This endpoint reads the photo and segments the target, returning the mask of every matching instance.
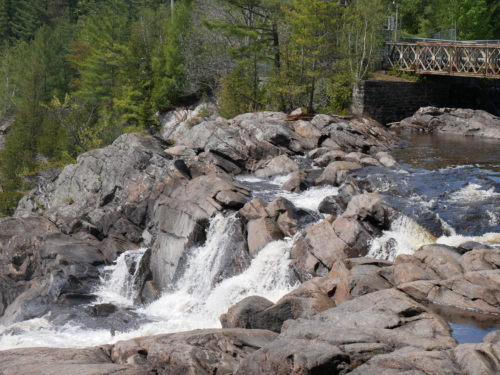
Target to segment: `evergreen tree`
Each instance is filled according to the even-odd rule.
[[[183,87],[186,83],[186,79],[184,67],[185,66],[181,46],[181,39],[184,35],[188,35],[191,24],[192,0],[183,0],[177,2],[170,21],[166,23],[166,29],[160,41],[161,46],[152,63],[154,86],[152,90],[152,96],[151,100],[155,109],[161,110],[178,103],[182,97]]]
[[[327,79],[332,77],[339,56],[340,20],[343,9],[338,2],[326,0],[294,0],[292,9],[285,9],[285,21],[290,27],[288,42],[287,64],[289,71],[280,73],[289,77],[289,82],[295,82],[294,87],[291,91],[300,96],[300,107],[306,107],[310,112],[314,112],[317,107],[326,104],[325,84]]]

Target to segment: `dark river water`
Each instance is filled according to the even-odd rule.
[[[446,135],[440,135],[404,132],[400,135],[408,142],[406,149],[396,151],[397,159],[411,171],[404,179],[421,195],[432,210],[439,213],[440,217],[447,223],[457,235],[482,236],[483,242],[491,241],[490,246],[500,243],[500,170],[500,140]],[[500,317],[476,313],[443,306],[429,305],[427,306],[448,321],[453,331],[453,336],[460,343],[479,343],[487,333],[498,330],[500,326]]]

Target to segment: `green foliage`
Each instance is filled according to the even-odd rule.
[[[424,75],[413,72],[402,71],[396,67],[395,67],[386,73],[391,76],[393,76],[400,77],[408,81],[415,82],[424,82],[426,81],[426,77]]]
[[[324,95],[325,80],[332,76],[335,62],[338,52],[338,40],[341,15],[343,9],[338,2],[325,0],[294,0],[292,9],[284,9],[285,15],[285,22],[290,26],[290,33],[288,41],[289,52],[286,57],[286,65],[289,69],[288,75],[293,77],[296,85],[293,91],[302,97],[299,101],[300,106],[306,106],[310,114],[314,112],[316,103],[325,100],[320,96]]]
[[[352,99],[352,92],[355,81],[353,76],[347,72],[341,72],[333,76],[329,81],[326,89],[329,99],[329,111],[335,113],[346,114],[346,110],[351,103]]]
[[[192,1],[187,0],[177,2],[171,21],[166,23],[166,28],[163,33],[162,38],[164,40],[157,52],[152,58],[152,66],[154,86],[151,95],[151,101],[155,109],[164,109],[179,102],[182,96],[182,89],[185,84],[184,60],[181,50],[181,40],[182,36],[189,33],[191,18]]]
[[[0,217],[4,217],[11,216],[14,214],[16,208],[19,201],[23,195],[22,193],[12,188],[13,182],[8,180],[2,186],[3,190],[0,188]]]
[[[500,24],[496,21],[500,20],[500,2],[492,0],[400,0],[399,14],[402,19],[403,35],[419,37],[429,37],[439,31],[457,28],[457,40],[482,40],[500,37]],[[390,0],[384,0],[393,16],[395,15],[395,7]]]
[[[256,66],[256,61],[246,60],[242,60],[232,72],[230,72],[221,79],[221,87],[218,93],[220,115],[226,118],[232,118],[239,114],[247,112],[253,112],[264,108],[263,102],[264,96],[264,91],[259,83],[257,79]]]

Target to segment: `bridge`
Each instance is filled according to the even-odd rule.
[[[403,71],[411,71],[421,74],[492,78],[500,79],[500,41],[488,42],[490,41],[466,42],[444,41],[420,41],[416,42],[387,42],[386,47],[386,62],[390,67],[397,68]]]

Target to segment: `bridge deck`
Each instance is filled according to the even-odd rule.
[[[386,57],[388,64],[392,67],[397,67],[401,70],[406,71],[411,71],[423,74],[446,75],[472,77],[483,77],[500,79],[500,44],[467,43],[459,42],[419,42],[415,43],[399,42],[388,42],[386,49]]]

